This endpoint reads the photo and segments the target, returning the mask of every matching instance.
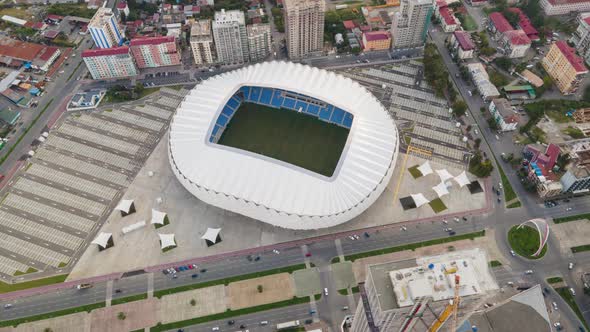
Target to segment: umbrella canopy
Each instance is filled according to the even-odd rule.
[[[164,221],[167,214],[164,212],[159,211],[154,209],[152,209],[152,213],[151,224],[159,224],[164,225]]]
[[[112,236],[112,233],[108,233],[102,232],[90,243],[94,244],[98,244],[97,245],[103,248],[106,248],[108,243]]]
[[[449,192],[445,183],[443,181],[436,186],[432,188],[435,191],[439,198],[445,195],[449,194]]]
[[[158,233],[161,243],[161,249],[164,249],[168,247],[175,246],[176,246],[175,238],[174,234],[162,234]]]
[[[116,207],[115,210],[121,211],[125,213],[129,213],[134,202],[134,200],[130,199],[126,200],[124,199],[123,201],[122,199]]]
[[[442,169],[440,170],[436,170],[437,173],[441,179],[442,182],[445,182],[453,177],[446,169]]]
[[[453,178],[458,183],[460,187],[462,187],[470,183],[470,180],[469,180],[465,171],[464,170],[461,174]]]
[[[221,228],[208,228],[204,235],[200,238],[214,243],[215,243],[218,241],[220,230],[221,232]]]
[[[424,177],[425,176],[429,174],[433,173],[433,171],[430,165],[429,161],[426,161],[425,163],[418,167],[418,169]]]
[[[412,194],[411,196],[415,203],[417,207],[419,207],[429,202],[422,193],[417,193],[419,194]]]

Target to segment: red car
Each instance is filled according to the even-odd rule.
[[[311,257],[312,255],[312,254],[308,252],[308,253],[305,254],[305,257]]]

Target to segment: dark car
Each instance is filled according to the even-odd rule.
[[[253,260],[258,261],[262,258],[259,256],[258,256]]]
[[[369,238],[370,236],[368,232],[365,232],[364,235],[366,238]]]
[[[305,324],[312,324],[313,322],[313,320],[311,319],[307,319],[305,322]]]
[[[194,274],[190,276],[193,278],[198,278],[198,274]]]
[[[450,231],[449,234],[451,236],[456,235],[456,232],[454,231]]]
[[[230,320],[226,323],[229,325],[234,325],[235,323],[235,321],[234,320]]]
[[[201,269],[200,272],[203,273],[207,272],[207,269]]]

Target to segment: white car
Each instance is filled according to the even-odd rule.
[[[576,294],[575,290],[571,287],[570,286],[569,290],[572,296],[575,296]]]
[[[571,261],[568,265],[568,269],[571,270],[573,269],[574,265],[573,261],[572,263]]]
[[[4,309],[8,309],[12,307],[12,304],[8,303],[10,304],[6,304],[4,305]]]
[[[403,226],[399,229],[403,231],[407,231],[407,227],[405,226]]]
[[[351,235],[347,237],[349,238],[349,239],[354,241],[355,240],[354,236]]]
[[[526,270],[525,273],[527,275],[533,274],[533,270]]]
[[[328,289],[326,288],[324,288],[324,292],[325,296],[328,296]]]
[[[558,310],[558,307],[556,302],[552,302],[552,306],[554,310]]]
[[[512,250],[510,250],[510,254],[513,256],[516,256],[515,252]]]
[[[218,327],[214,327],[213,326],[212,331],[220,331],[220,328]]]

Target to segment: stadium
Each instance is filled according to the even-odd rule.
[[[376,98],[358,83],[334,73],[298,64],[283,62],[267,62],[243,68],[207,79],[193,89],[179,106],[171,124],[169,135],[169,160],[175,176],[189,192],[206,203],[277,226],[292,229],[316,229],[334,226],[345,222],[357,216],[369,207],[382,193],[391,179],[398,151],[398,133],[392,118]]]

